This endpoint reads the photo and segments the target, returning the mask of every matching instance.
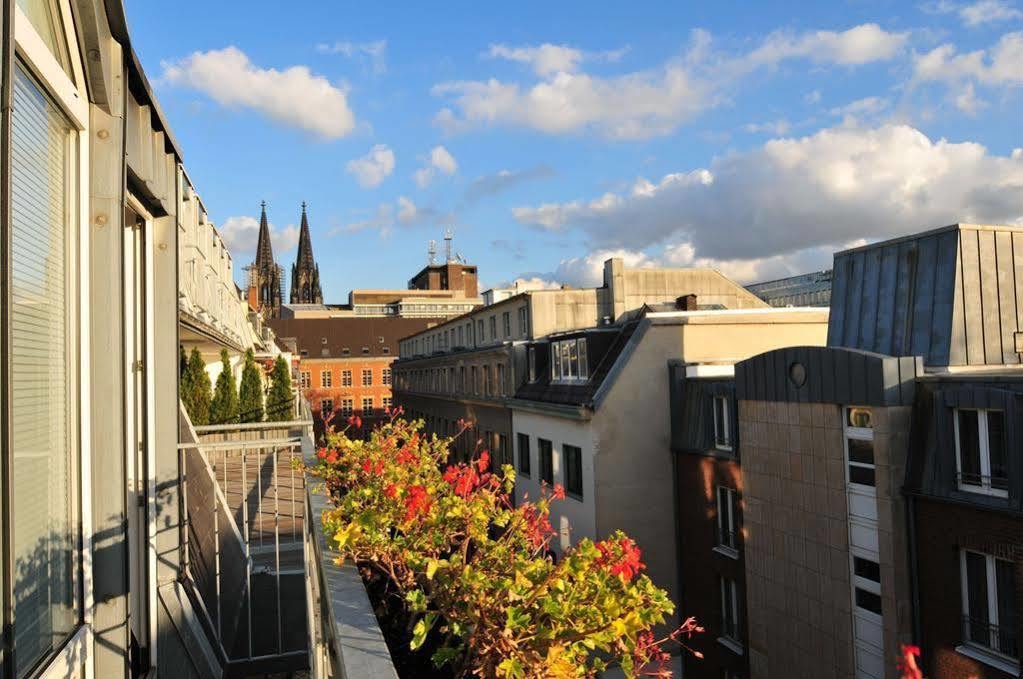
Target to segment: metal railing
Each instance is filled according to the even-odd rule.
[[[963,626],[963,637],[967,641],[1013,659],[1019,659],[1019,651],[1017,630],[1014,626],[996,625],[990,624],[987,619],[963,616],[962,622]]]
[[[242,667],[249,672],[282,671],[304,668],[308,663],[303,537],[306,520],[305,484],[302,473],[294,468],[294,462],[302,459],[304,449],[311,449],[310,421],[302,420],[290,422],[221,425],[190,428],[188,439],[179,446],[184,526],[182,544],[182,575],[195,592],[201,617],[225,667]]]

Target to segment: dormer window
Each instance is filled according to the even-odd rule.
[[[954,421],[958,488],[965,491],[1007,498],[1008,484],[1006,445],[1005,412],[998,410],[970,409],[956,409]]]
[[[589,379],[586,338],[574,338],[570,339],[551,342],[550,354],[551,358],[551,378],[553,382],[584,382]]]

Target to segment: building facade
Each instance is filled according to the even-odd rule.
[[[833,273],[831,269],[753,284],[746,286],[748,290],[775,307],[798,306],[821,306],[826,307],[830,306]]]
[[[310,231],[306,211],[306,203],[303,201],[300,228],[300,233],[296,261],[292,267],[290,304],[323,304],[323,297],[319,277],[319,271],[313,254]]]

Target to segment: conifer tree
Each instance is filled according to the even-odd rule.
[[[202,357],[197,348],[193,348],[189,358],[187,369],[189,376],[186,381],[188,385],[188,393],[185,399],[186,409],[194,426],[205,425],[210,423],[211,393],[211,383],[204,364]]]
[[[283,356],[278,355],[271,376],[271,384],[266,407],[268,421],[289,421],[293,419],[293,398],[290,369]]]
[[[192,383],[192,375],[189,369],[187,356],[183,345],[179,345],[179,398],[185,405],[186,410],[191,415],[191,408],[189,402]]]
[[[238,393],[227,349],[222,349],[221,354],[222,368],[217,380],[210,410],[210,424],[224,424],[236,421],[238,416]]]
[[[239,392],[239,418],[242,423],[262,421],[264,408],[262,383],[260,377],[260,371],[255,361],[252,349],[247,349]]]

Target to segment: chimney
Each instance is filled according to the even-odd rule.
[[[697,294],[688,294],[678,297],[675,301],[676,309],[683,311],[698,311],[697,300]]]

